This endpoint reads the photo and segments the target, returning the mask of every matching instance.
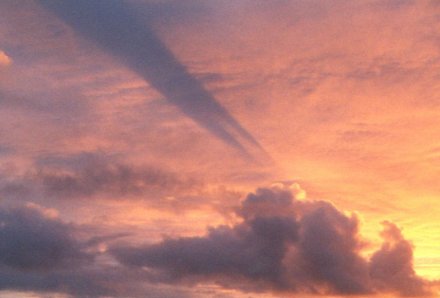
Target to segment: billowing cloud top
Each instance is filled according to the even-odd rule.
[[[185,281],[204,282],[211,280],[227,287],[258,290],[265,289],[288,293],[331,294],[345,295],[396,292],[403,296],[423,296],[429,294],[427,282],[415,274],[413,267],[412,246],[401,234],[399,229],[393,223],[385,222],[382,234],[384,242],[381,248],[372,255],[371,259],[363,258],[360,253],[366,243],[360,238],[358,231],[358,220],[355,215],[347,216],[326,201],[304,202],[295,200],[289,191],[277,189],[258,189],[256,193],[250,193],[237,211],[243,221],[233,226],[221,226],[209,229],[205,236],[167,239],[160,243],[141,247],[115,247],[113,253],[121,263],[134,267],[153,268],[154,278],[163,282]]]
[[[119,297],[131,288],[133,297],[167,297],[166,285],[193,285],[210,283],[244,292],[271,292],[277,295],[295,294],[336,295],[398,294],[402,296],[428,296],[432,294],[431,289],[432,283],[416,275],[413,266],[413,247],[402,235],[398,227],[389,222],[384,222],[383,245],[368,257],[360,255],[367,242],[359,236],[359,221],[355,215],[347,215],[326,201],[297,201],[289,189],[271,188],[260,188],[254,193],[249,194],[235,212],[242,220],[231,226],[210,227],[205,236],[168,238],[160,242],[144,245],[110,244],[131,234],[116,234],[80,240],[76,234],[87,231],[86,227],[74,226],[62,222],[54,212],[33,204],[18,207],[0,209],[0,234],[1,242],[0,273],[2,277],[1,288],[8,289],[60,292],[79,297]],[[145,289],[144,283],[151,285]]]

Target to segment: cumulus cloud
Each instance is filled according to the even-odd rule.
[[[287,248],[287,244],[295,240],[297,236],[297,229],[294,219],[273,217],[261,217],[231,228],[224,226],[215,229],[211,229],[206,237],[198,237],[166,240],[162,243],[139,249],[117,249],[113,252],[123,263],[135,266],[142,265],[157,269],[161,272],[156,278],[173,281],[193,276],[215,276],[220,274],[223,278],[229,276],[238,278],[243,277],[258,283],[282,285],[283,271],[281,263]]]
[[[298,276],[302,278],[305,274],[307,283],[313,286],[321,284],[330,286],[331,290],[337,293],[344,294],[364,294],[369,292],[367,262],[358,255],[363,243],[358,239],[358,222],[355,216],[348,217],[342,213],[329,203],[323,202],[316,202],[302,215],[301,224],[301,236],[300,240],[296,246],[297,254],[292,261],[292,266],[300,263],[300,269],[293,272],[293,277]]]
[[[213,281],[224,286],[238,288],[244,291],[253,290],[263,290],[298,293],[331,294],[347,295],[358,294],[368,294],[392,292],[407,296],[425,295],[429,293],[426,281],[416,275],[412,267],[412,246],[405,240],[396,226],[390,223],[385,223],[384,245],[368,259],[360,255],[365,243],[359,235],[359,223],[355,214],[347,215],[328,202],[322,201],[297,201],[290,190],[277,187],[259,189],[254,193],[249,194],[236,213],[243,221],[233,226],[221,226],[209,229],[205,236],[166,239],[159,243],[139,247],[125,246],[116,246],[111,249],[112,254],[122,263],[133,268],[146,267],[154,273],[152,279],[164,282],[198,282]]]
[[[248,195],[235,213],[243,220],[232,226],[225,225],[209,229],[205,236],[193,237],[169,238],[155,244],[137,246],[110,245],[111,242],[128,234],[99,235],[80,242],[75,236],[74,227],[61,221],[56,211],[33,204],[12,208],[0,208],[0,289],[61,293],[66,293],[78,297],[120,297],[130,293],[131,297],[198,297],[196,292],[190,294],[184,286],[188,283],[216,283],[221,286],[238,289],[245,292],[258,291],[271,291],[279,293],[303,293],[349,295],[395,293],[405,296],[421,296],[430,294],[427,281],[417,276],[412,266],[412,244],[405,239],[396,225],[384,222],[383,245],[369,258],[362,257],[360,253],[365,244],[359,234],[359,224],[355,215],[348,215],[340,211],[331,204],[323,201],[307,201],[295,199],[291,188],[262,188]],[[91,252],[90,248],[104,242],[110,248],[108,252],[118,260],[119,264],[108,258],[107,252]]]
[[[382,247],[371,257],[370,274],[379,288],[385,288],[389,287],[394,289],[404,296],[419,296],[427,293],[423,279],[417,276],[413,268],[413,247],[411,243],[403,238],[403,235],[396,225],[390,222],[383,222],[384,229],[381,234],[384,240]]]

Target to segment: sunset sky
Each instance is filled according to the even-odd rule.
[[[440,1],[433,0],[100,0],[0,0],[0,297],[35,297],[268,298],[440,296]]]

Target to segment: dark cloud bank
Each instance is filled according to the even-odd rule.
[[[125,268],[115,265],[103,263],[98,261],[99,254],[95,248],[97,244],[108,242],[124,235],[110,235],[81,240],[75,235],[79,227],[65,223],[42,208],[34,204],[28,204],[17,207],[9,208],[0,208],[0,297],[3,290],[29,291],[43,293],[64,293],[73,297],[164,297],[189,297],[187,292],[176,287],[159,287],[144,284],[148,277],[140,270]]]
[[[67,225],[56,219],[45,216],[43,213],[34,207],[27,207],[20,208],[0,209],[0,266],[18,270],[46,271],[55,268],[76,265],[80,260],[87,261],[87,255],[81,252],[80,247],[71,234],[71,228]]]
[[[225,226],[210,228],[205,236],[167,239],[160,243],[142,247],[114,247],[112,252],[120,262],[132,268],[146,267],[153,269],[155,281],[167,283],[215,282],[226,287],[238,288],[244,291],[268,291],[298,293],[351,295],[373,294],[390,292],[406,296],[422,296],[430,294],[428,282],[417,276],[413,268],[412,244],[403,238],[399,229],[391,222],[384,222],[383,245],[368,260],[359,253],[365,246],[358,233],[358,220],[355,215],[347,216],[328,202],[320,201],[306,202],[295,200],[289,191],[278,189],[260,189],[254,194],[249,194],[236,213],[243,219],[241,223],[231,227]]]
[[[391,222],[384,222],[383,245],[369,258],[362,257],[360,251],[367,245],[358,235],[358,221],[355,215],[348,216],[326,201],[297,201],[289,190],[278,188],[264,188],[248,195],[236,212],[242,221],[234,226],[221,226],[209,229],[205,236],[195,237],[169,238],[155,244],[142,246],[112,245],[121,235],[99,235],[88,239],[78,240],[74,230],[79,228],[63,222],[36,205],[0,209],[0,290],[11,290],[66,293],[78,297],[200,297],[192,294],[188,285],[214,283],[227,288],[235,288],[244,292],[273,292],[281,294],[293,294],[297,293],[351,295],[394,293],[403,296],[430,296],[430,283],[416,275],[412,262],[412,244],[404,239],[399,229]],[[93,248],[103,242],[111,248],[105,253]],[[115,261],[99,262],[100,258],[110,259],[115,256]]]
[[[85,290],[89,282],[78,275],[77,270],[84,265],[92,261],[93,256],[83,251],[81,243],[74,237],[72,226],[64,223],[58,219],[49,217],[40,209],[32,205],[19,207],[0,209],[0,289],[14,289],[24,291],[30,290],[41,291],[65,291],[78,293],[73,288],[80,288],[83,283]]]

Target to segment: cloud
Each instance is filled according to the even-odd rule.
[[[17,290],[21,292],[26,291],[39,294],[44,294],[40,297],[48,297],[43,293],[61,293],[68,294],[68,297],[85,298],[119,297],[142,298],[165,298],[180,297],[185,298],[206,297],[206,296],[194,294],[187,289],[174,286],[158,286],[146,283],[139,279],[146,279],[146,274],[140,270],[129,270],[115,266],[107,266],[89,267],[72,270],[70,267],[63,270],[56,270],[42,274],[35,272],[12,271],[8,270],[0,269],[0,290]]]
[[[70,89],[52,90],[48,94],[47,90],[41,91],[33,90],[32,96],[28,95],[16,95],[3,87],[4,91],[0,89],[0,104],[2,105],[2,109],[17,112],[23,112],[30,116],[34,114],[42,116],[54,122],[58,125],[67,124],[66,126],[79,125],[76,123],[79,118],[86,120],[88,116],[89,103],[87,99]]]
[[[69,172],[58,171],[49,169],[44,169],[38,173],[36,179],[41,183],[46,194],[61,198],[90,197],[100,193],[112,196],[141,196],[147,193],[157,192],[156,194],[172,193],[178,189],[189,188],[193,186],[191,180],[185,180],[172,173],[167,172],[158,168],[150,167],[137,167],[115,162],[116,163],[105,163],[95,162],[75,171]]]
[[[128,198],[139,197],[143,198],[151,196],[157,198],[174,195],[176,193],[183,194],[198,189],[201,185],[200,181],[157,167],[149,165],[134,165],[122,162],[117,158],[95,153],[83,152],[85,153],[55,157],[41,157],[36,161],[34,166],[21,176],[14,177],[0,176],[0,194],[6,197],[24,196],[31,193],[34,197],[38,192],[47,198],[65,199],[82,198],[89,198],[97,196],[102,196],[106,198]]]
[[[114,246],[110,251],[121,263],[132,268],[146,267],[154,274],[152,280],[164,282],[188,282],[202,283],[208,281],[215,282],[226,287],[238,288],[244,291],[268,291],[302,293],[347,295],[395,292],[405,296],[428,295],[427,282],[416,275],[412,267],[412,248],[402,236],[398,228],[388,223],[384,232],[385,241],[381,248],[369,259],[362,256],[361,252],[365,245],[359,234],[359,222],[355,215],[348,216],[326,201],[300,201],[295,199],[290,189],[276,188],[260,188],[254,193],[249,194],[236,213],[243,221],[233,226],[221,226],[209,229],[205,236],[197,237],[186,237],[166,239],[159,243],[139,247],[127,246]]]
[[[0,270],[0,290],[13,290],[38,292],[43,293],[47,292],[64,293],[72,294],[75,297],[100,297],[111,294],[110,291],[96,282],[97,274],[92,274],[92,272],[68,270],[52,272],[41,274],[34,272],[16,272],[8,270]],[[108,272],[109,278],[112,272]]]
[[[325,202],[317,202],[311,206],[311,210],[306,212],[303,216],[301,222],[301,237],[297,247],[297,257],[292,261],[294,266],[299,262],[301,268],[298,272],[294,272],[294,276],[297,275],[306,276],[307,282],[313,285],[323,283],[329,285],[335,293],[344,294],[365,294],[371,292],[368,286],[368,277],[367,262],[358,255],[363,243],[358,239],[358,222],[355,216],[348,217],[339,211],[333,206]]]
[[[364,245],[358,233],[358,221],[354,215],[347,216],[326,201],[299,201],[295,199],[290,189],[277,188],[262,188],[248,195],[236,212],[243,221],[233,226],[221,226],[209,229],[205,236],[195,237],[170,238],[158,243],[140,247],[113,245],[109,243],[129,234],[121,233],[94,237],[80,242],[74,235],[74,227],[61,221],[56,211],[33,204],[17,207],[0,209],[0,289],[57,293],[66,293],[75,297],[119,297],[130,293],[131,297],[199,297],[197,291],[189,291],[185,284],[214,282],[225,288],[235,288],[244,292],[257,291],[261,292],[331,294],[344,295],[394,292],[404,296],[421,296],[429,294],[427,282],[416,275],[412,267],[412,247],[395,225],[386,222],[382,235],[385,243],[368,259],[361,257],[360,252]],[[92,253],[90,248],[102,243],[110,247],[109,253],[120,262],[122,266],[110,260],[106,252],[96,251]],[[200,297],[208,295],[204,291]]]
[[[417,276],[413,268],[413,247],[409,241],[405,240],[397,226],[389,222],[383,222],[384,230],[381,234],[384,239],[383,246],[371,257],[370,274],[375,280],[379,288],[384,288],[389,287],[394,289],[399,292],[402,296],[420,296],[427,293],[423,279]]]
[[[158,269],[166,274],[156,278],[165,278],[169,281],[173,281],[196,275],[201,276],[214,276],[220,274],[227,276],[244,277],[253,281],[274,284],[282,283],[282,275],[281,266],[282,258],[287,248],[286,244],[295,239],[297,232],[293,220],[276,218],[258,218],[247,224],[238,226],[231,229],[225,226],[210,230],[206,237],[196,237],[184,239],[169,239],[160,244],[147,247],[140,250],[136,249],[118,249],[114,252],[123,263],[135,266],[141,265]]]
[[[7,66],[11,64],[12,64],[12,60],[6,53],[1,50],[0,51],[0,66]]]
[[[115,57],[136,73],[145,79],[171,103],[180,109],[181,111],[221,140],[240,151],[244,156],[251,157],[247,147],[252,148],[261,155],[264,151],[259,144],[202,85],[198,80],[187,71],[186,67],[182,64],[159,38],[151,28],[136,21],[136,16],[119,0],[103,1],[64,1],[40,0],[41,4],[53,12],[82,36],[94,42],[107,52]]]
[[[175,287],[171,288],[150,286],[140,282],[138,278],[146,278],[145,273],[138,270],[127,270],[118,266],[98,262],[98,253],[90,253],[90,248],[100,243],[105,243],[126,235],[118,234],[92,237],[88,240],[82,241],[75,237],[75,231],[81,227],[71,225],[61,221],[54,209],[47,209],[32,203],[28,204],[9,208],[0,207],[0,290],[17,290],[21,292],[54,293],[65,293],[77,297],[122,297],[130,293],[130,297],[189,297],[188,293],[181,289]]]
[[[73,236],[71,227],[57,219],[51,210],[43,210],[35,205],[28,205],[28,206],[6,209],[4,208],[0,209],[0,268],[6,267],[14,270],[23,271],[45,271],[66,266],[76,267],[82,262],[86,261],[90,256],[82,252],[80,243]]]

